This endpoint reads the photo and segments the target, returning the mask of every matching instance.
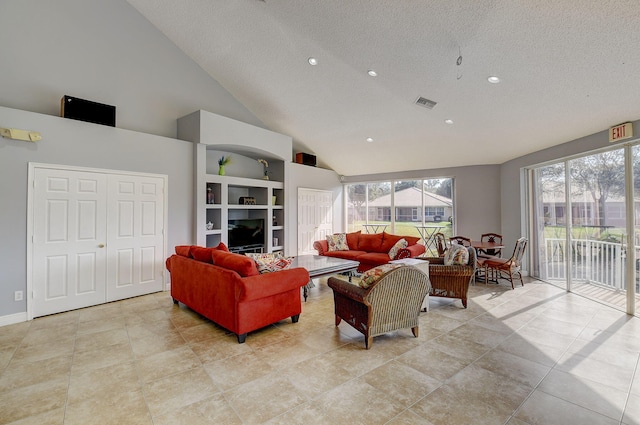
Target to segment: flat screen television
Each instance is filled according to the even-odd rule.
[[[230,219],[228,222],[228,239],[229,249],[234,248],[236,249],[245,247],[248,248],[260,246],[264,246],[265,242],[264,223],[264,219]]]

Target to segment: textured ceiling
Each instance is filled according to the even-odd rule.
[[[640,119],[640,2],[636,0],[518,0],[181,0],[127,0],[136,9],[224,87],[270,129],[293,137],[295,150],[317,154],[319,163],[345,175],[353,175],[481,164],[499,164],[522,155],[607,129],[614,124]],[[432,110],[413,104],[420,95],[438,103]],[[489,75],[498,75],[503,81],[497,85],[486,82]],[[320,63],[312,68],[306,60],[313,55]],[[379,74],[374,79],[366,74],[371,68]],[[444,119],[454,120],[454,125],[445,124]]]

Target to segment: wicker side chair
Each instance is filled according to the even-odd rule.
[[[424,259],[429,261],[429,277],[431,284],[430,296],[444,297],[449,298],[457,298],[461,300],[464,308],[467,308],[467,295],[469,286],[474,279],[477,265],[477,257],[475,248],[471,247],[467,247],[469,254],[469,259],[467,265],[444,265],[444,257],[428,257]]]
[[[328,286],[332,288],[334,294],[335,312],[335,325],[338,326],[343,319],[365,336],[365,349],[371,348],[373,341],[373,337],[404,328],[411,328],[413,335],[418,338],[419,315],[423,301],[430,289],[430,284],[428,275],[414,266],[405,266],[391,270],[367,289],[334,277],[328,278]]]
[[[521,272],[521,264],[525,249],[529,240],[525,237],[521,237],[516,242],[513,254],[510,259],[504,259],[495,257],[485,259],[484,263],[485,273],[487,277],[489,272],[493,274],[497,282],[501,278],[509,280],[513,290],[514,288],[514,284],[513,280],[516,273],[520,279],[522,287],[524,284]]]

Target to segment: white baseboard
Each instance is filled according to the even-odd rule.
[[[21,312],[23,313],[18,313],[10,315],[2,316],[0,316],[0,327],[4,326],[23,322],[27,321],[27,313],[25,312]]]

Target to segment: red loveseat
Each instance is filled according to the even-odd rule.
[[[334,257],[361,262],[357,271],[361,273],[372,268],[385,264],[392,260],[419,256],[425,252],[425,246],[417,242],[422,238],[410,236],[400,236],[387,233],[386,232],[374,234],[363,234],[359,231],[346,234],[346,240],[349,250],[329,251],[329,245],[327,240],[314,241],[313,247],[318,251],[318,255]],[[394,258],[389,258],[389,250],[401,239],[405,239],[408,244],[407,248],[398,250]]]
[[[232,332],[236,334],[239,343],[245,342],[247,333],[269,325],[289,317],[296,323],[302,310],[300,288],[308,283],[310,279],[307,270],[300,268],[295,268],[260,274],[254,260],[246,256],[228,252],[222,243],[220,249],[191,246],[176,246],[176,253],[166,260],[166,266],[171,274],[171,295],[175,303],[181,302],[193,310]]]

